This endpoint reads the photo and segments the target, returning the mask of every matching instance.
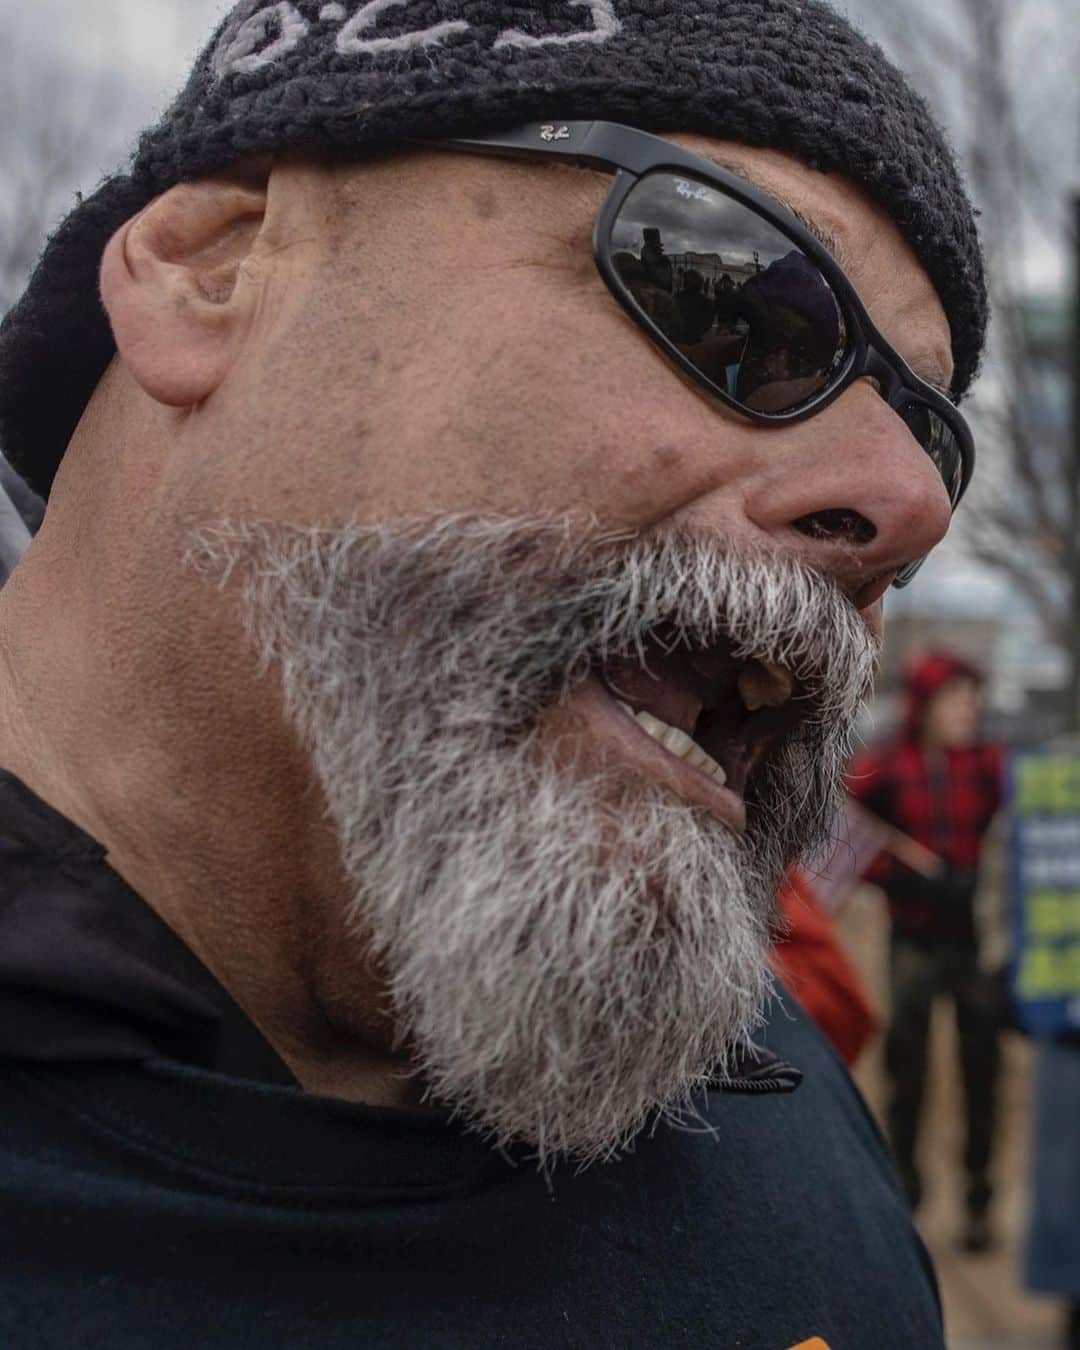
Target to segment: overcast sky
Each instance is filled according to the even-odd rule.
[[[20,49],[51,56],[74,68],[125,67],[148,95],[159,103],[178,86],[202,42],[229,6],[219,0],[37,0],[9,0],[3,22],[15,32]]]

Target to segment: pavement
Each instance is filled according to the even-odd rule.
[[[1003,1040],[1003,1062],[994,1171],[996,1192],[993,1214],[999,1243],[992,1252],[976,1256],[961,1253],[955,1243],[963,1224],[963,1100],[951,1007],[936,1007],[932,1023],[929,1079],[920,1142],[920,1162],[927,1196],[915,1219],[936,1265],[943,1298],[948,1350],[1058,1350],[1064,1313],[1056,1300],[1028,1294],[1023,1287],[1023,1255],[1029,1200],[1029,1134],[1034,1062],[1029,1042],[1018,1034],[1008,1033]],[[854,895],[837,920],[841,937],[880,1009],[887,1005],[887,922],[880,894],[868,888]],[[886,1093],[880,1036],[856,1065],[855,1077],[880,1121]]]

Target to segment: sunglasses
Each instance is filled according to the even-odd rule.
[[[514,157],[552,156],[615,174],[595,224],[592,250],[600,275],[619,304],[682,373],[714,399],[760,425],[783,425],[815,416],[857,380],[867,375],[937,468],[955,511],[974,469],[974,442],[966,421],[947,397],[918,377],[875,328],[850,281],[824,244],[787,209],[740,177],[668,141],[627,126],[599,121],[529,124],[495,135],[421,142],[432,147]],[[894,580],[897,588],[908,584],[924,560],[907,563]]]

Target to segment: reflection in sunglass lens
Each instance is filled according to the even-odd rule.
[[[842,312],[821,271],[782,233],[754,211],[703,182],[664,170],[648,174],[631,189],[613,224],[610,244],[614,269],[637,306],[703,375],[746,408],[761,413],[787,413],[807,403],[836,381],[844,367],[849,343]]]
[[[896,410],[938,470],[949,493],[951,500],[955,502],[961,485],[963,468],[961,447],[956,435],[947,422],[927,404],[912,398]]]

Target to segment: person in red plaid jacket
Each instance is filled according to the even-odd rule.
[[[908,673],[906,714],[898,736],[892,744],[856,758],[849,771],[848,789],[860,803],[937,855],[944,863],[940,875],[929,879],[890,856],[879,858],[868,877],[886,892],[891,918],[891,1019],[886,1042],[886,1066],[892,1089],[887,1122],[902,1183],[914,1209],[921,1199],[922,1187],[916,1161],[916,1143],[926,1070],[930,1009],[935,996],[948,995],[955,1004],[966,1105],[967,1226],[962,1241],[969,1251],[983,1250],[992,1244],[988,1213],[991,1197],[990,1168],[998,1061],[998,997],[996,981],[978,967],[975,911],[976,877],[983,840],[1002,800],[1003,756],[1000,746],[980,743],[978,736],[982,675],[972,664],[943,652],[922,658]]]

